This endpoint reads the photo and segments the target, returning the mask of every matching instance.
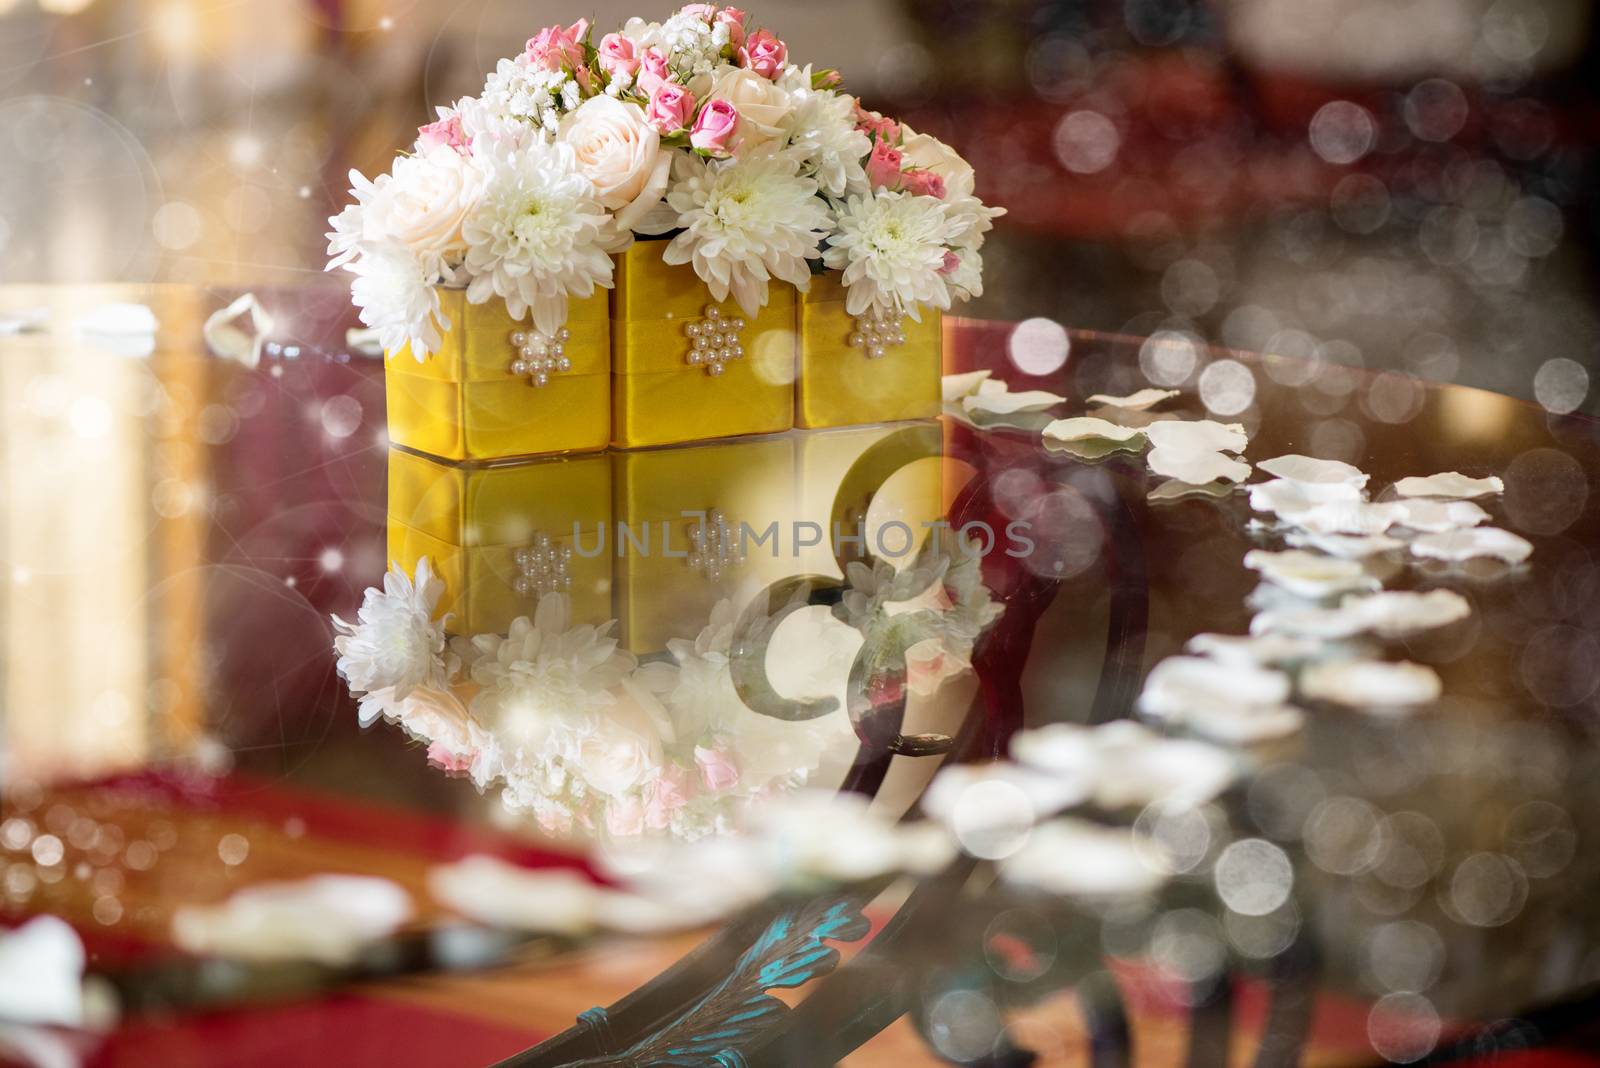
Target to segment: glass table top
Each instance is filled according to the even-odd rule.
[[[349,1063],[625,1063],[766,1064],[987,1063],[1172,1062],[1248,1051],[1262,1063],[1402,1061],[1537,1026],[1551,1040],[1600,979],[1600,855],[1591,838],[1600,813],[1600,590],[1597,425],[1494,394],[1329,363],[1201,348],[1181,338],[1056,333],[1048,323],[946,322],[946,367],[1065,396],[1047,410],[994,415],[950,403],[940,420],[460,467],[387,445],[382,360],[349,352],[347,294],[333,287],[260,293],[271,324],[258,351],[204,328],[231,292],[80,287],[0,290],[0,311],[46,308],[39,328],[0,339],[4,424],[4,700],[0,717],[0,919],[9,927],[48,912],[78,931],[98,1001],[121,1005],[117,1023],[0,1030],[12,1050],[45,1040],[86,1064],[320,1063],[335,1040]],[[1427,665],[1442,691],[1415,709],[1302,698],[1295,726],[1246,738],[1236,708],[1182,722],[1139,711],[1147,675],[1199,634],[1248,635],[1264,614],[1305,608],[1243,563],[1251,550],[1284,550],[1291,535],[1227,483],[1195,490],[1152,473],[1141,440],[1151,422],[1208,418],[1242,426],[1251,464],[1293,453],[1354,464],[1377,501],[1401,478],[1451,471],[1505,481],[1477,505],[1533,546],[1527,562],[1424,560],[1402,546],[1362,560],[1353,590],[1453,590],[1471,608],[1466,617],[1416,634],[1330,637],[1339,651]],[[404,916],[357,956],[253,955],[183,933],[186,914],[251,886],[334,874],[377,876],[405,893]],[[1019,731],[1131,721],[1190,741],[1172,783],[1225,755],[1229,782],[1191,804],[1133,803],[1159,774],[1103,756],[1101,793],[1050,804],[1006,781],[930,790],[941,767],[1008,763]],[[464,869],[473,893],[441,893],[439,870],[475,856],[626,888],[726,841],[821,849],[837,861],[799,881],[740,880],[745,854],[677,873],[676,925],[646,909],[629,922],[514,931],[520,886],[501,869]],[[785,922],[823,931],[783,1002],[695,1061],[662,1059]],[[1057,808],[1159,850],[1162,878],[1138,894],[1096,894],[1092,878],[1126,859],[1046,829]],[[867,846],[821,797],[856,794],[879,828],[950,826],[948,855],[898,867]],[[1138,432],[1135,448],[1047,442],[1046,423],[1087,412]],[[75,329],[84,310],[123,299],[148,304],[160,325],[152,338]],[[1153,386],[1181,392],[1147,412],[1086,402]],[[1054,891],[1016,875],[1023,852],[1044,862]],[[1019,796],[1039,810],[1014,826],[1006,808]],[[425,668],[389,689],[399,662]]]

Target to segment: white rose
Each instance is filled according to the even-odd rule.
[[[661,152],[659,133],[647,123],[642,107],[607,96],[590,98],[562,120],[557,138],[572,147],[579,172],[595,186],[601,205],[614,212],[619,230],[626,232],[661,200],[666,190],[671,159],[670,153]]]
[[[598,713],[598,722],[577,746],[575,758],[579,773],[591,787],[611,797],[618,797],[639,785],[664,763],[664,740],[672,737],[670,718],[655,697],[640,687],[624,681],[615,704]]]
[[[788,128],[794,109],[789,94],[780,86],[748,69],[727,67],[716,76],[708,92],[708,99],[721,99],[733,104],[740,117],[739,135],[741,148],[759,148],[787,136]]]
[[[902,127],[904,139],[900,147],[903,158],[903,168],[916,168],[928,170],[942,178],[945,183],[947,199],[953,200],[972,196],[975,184],[973,168],[956,152],[939,140],[928,135],[915,133],[908,127]]]
[[[385,237],[406,245],[425,263],[463,250],[462,223],[481,198],[486,182],[485,171],[476,161],[445,145],[396,160],[391,178],[367,206],[364,221],[365,236]]]

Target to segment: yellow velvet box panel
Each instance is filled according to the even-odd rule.
[[[642,241],[616,257],[616,280],[611,302],[613,390],[612,443],[623,449],[778,432],[792,428],[796,346],[796,290],[785,282],[770,283],[768,304],[751,320],[733,300],[716,303],[690,265],[669,266],[661,261],[665,241]],[[732,338],[742,355],[723,360],[691,359],[698,333],[711,330],[701,354],[712,350],[711,338]]]
[[[419,363],[406,346],[385,361],[389,441],[433,456],[460,461],[485,461],[544,454],[603,449],[610,437],[610,325],[607,293],[598,290],[591,298],[571,301],[562,352],[525,358],[514,343],[514,334],[535,335],[532,323],[513,321],[499,298],[477,305],[468,303],[462,289],[441,289],[442,314],[451,322],[440,350]],[[549,367],[541,372],[528,367],[535,360],[549,360]],[[561,371],[559,361],[564,358],[569,366]],[[542,372],[545,384],[534,384]]]
[[[565,591],[572,599],[574,622],[599,624],[613,618],[613,555],[597,549],[611,524],[612,491],[610,462],[605,454],[476,467],[461,467],[390,448],[387,537],[389,559],[413,575],[418,559],[427,555],[447,588],[438,610],[453,614],[446,627],[453,634],[503,634],[517,615],[532,615],[540,595]]]
[[[692,641],[720,599],[730,599],[739,611],[771,583],[800,571],[791,546],[796,513],[795,453],[790,435],[776,437],[612,454],[614,484],[616,607],[623,644],[638,655],[659,652],[675,637]]]
[[[876,327],[847,313],[840,272],[829,271],[813,278],[809,290],[799,296],[800,346],[796,424],[810,429],[929,418],[939,415],[941,399],[942,315],[934,309],[921,309],[921,323],[909,318]],[[869,338],[876,330],[881,340],[881,355],[873,356]]]

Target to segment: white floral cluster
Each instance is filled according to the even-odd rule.
[[[412,578],[396,567],[387,574],[382,587],[367,590],[355,624],[334,617],[338,670],[358,697],[362,724],[387,719],[427,745],[430,762],[467,776],[481,789],[496,788],[509,811],[531,815],[548,835],[625,838],[653,832],[687,840],[728,832],[751,799],[804,786],[828,749],[851,731],[842,714],[826,722],[793,725],[749,713],[733,688],[728,657],[735,615],[729,602],[720,603],[697,639],[671,643],[674,662],[640,663],[611,637],[610,626],[573,625],[565,594],[541,597],[533,616],[516,618],[507,632],[446,640],[445,619],[434,614],[445,588],[424,557]],[[849,657],[834,666],[841,679],[848,673]]]
[[[913,316],[924,306],[944,310],[981,292],[981,246],[996,214],[975,196],[972,168],[944,143],[870,111],[838,87],[838,74],[792,64],[785,42],[735,8],[693,2],[660,23],[636,19],[593,43],[588,20],[542,29],[519,55],[500,60],[480,95],[446,106],[386,175],[370,180],[352,171],[352,204],[330,221],[329,266],[353,272],[352,298],[388,353],[407,348],[418,361],[437,351],[450,324],[442,317],[439,286],[464,286],[469,303],[503,298],[511,315],[553,335],[565,321],[568,301],[612,285],[612,256],[640,236],[674,235],[661,254],[668,264],[691,264],[717,301],[733,298],[753,318],[766,303],[772,279],[806,288],[815,269],[841,270],[851,315]]]

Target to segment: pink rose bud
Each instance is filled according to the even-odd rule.
[[[654,830],[665,830],[670,824],[672,816],[688,802],[690,786],[684,770],[673,764],[667,768],[647,787],[645,817],[646,825]]]
[[[580,19],[569,27],[551,26],[542,30],[527,42],[526,53],[531,64],[537,69],[556,71],[564,69],[577,69],[582,66],[584,57],[582,42],[589,32],[589,23],[587,19]]]
[[[428,761],[435,766],[447,772],[456,773],[466,772],[470,769],[472,762],[472,754],[455,754],[441,742],[434,742],[429,745],[426,754]]]
[[[714,17],[716,10],[715,5],[703,3],[689,3],[680,9],[680,14],[697,18],[703,21],[710,22]]]
[[[668,82],[659,86],[651,97],[646,113],[647,122],[661,134],[667,135],[682,129],[690,123],[695,111],[695,100],[693,94],[681,86]]]
[[[609,33],[602,38],[598,48],[598,62],[601,69],[614,78],[620,75],[632,75],[638,70],[640,63],[635,43],[630,39],[618,33]]]
[[[923,169],[905,172],[903,176],[905,189],[915,195],[929,196],[943,200],[947,192],[944,179],[935,172]]]
[[[900,138],[900,130],[897,122],[878,113],[862,110],[857,104],[856,117],[857,129],[867,133],[877,140],[892,143],[898,142]]]
[[[757,30],[749,36],[744,46],[737,51],[741,65],[769,79],[776,79],[783,71],[787,55],[786,44],[765,28]]]
[[[460,114],[453,114],[418,128],[418,143],[424,148],[450,147],[465,155],[471,155],[471,144],[463,129]]]
[[[726,790],[738,784],[739,772],[729,753],[722,748],[712,749],[696,746],[694,750],[695,761],[700,769],[704,784],[708,790],[717,791]]]
[[[948,275],[953,273],[960,268],[961,264],[960,258],[952,251],[947,250],[944,255],[943,261],[938,271],[941,275]]]
[[[726,25],[729,33],[729,44],[736,50],[745,44],[746,36],[744,25],[747,13],[737,7],[725,7],[718,11],[714,18],[713,25]]]
[[[874,188],[897,188],[901,180],[902,153],[885,141],[876,141],[865,168],[870,182]]]
[[[822,72],[820,80],[820,88],[833,88],[839,86],[842,82],[842,75],[837,69],[831,69],[826,71]]]
[[[714,156],[724,157],[730,154],[732,145],[739,121],[738,112],[732,103],[721,99],[713,99],[702,108],[694,123],[690,138],[691,145]]]
[[[671,80],[672,75],[665,55],[657,49],[649,48],[641,55],[635,83],[639,91],[647,97],[652,96],[661,85]]]

